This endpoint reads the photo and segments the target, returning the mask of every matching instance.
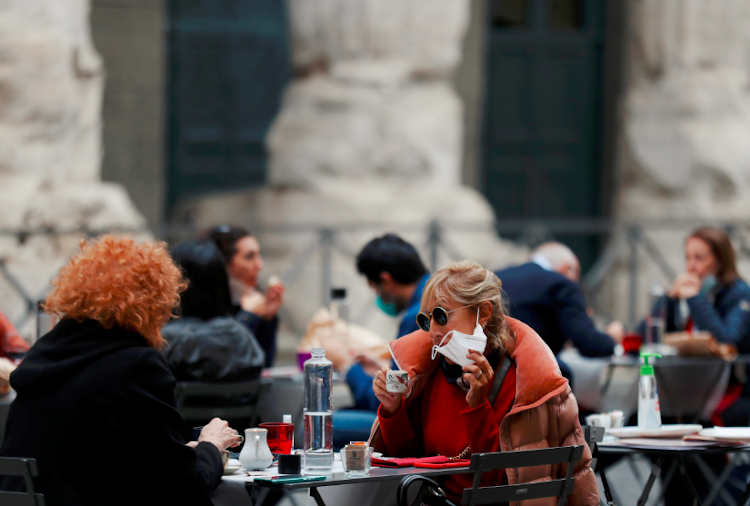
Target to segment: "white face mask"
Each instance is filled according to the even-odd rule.
[[[442,339],[440,345],[434,345],[432,349],[431,357],[434,361],[438,352],[455,363],[464,366],[475,362],[468,358],[466,356],[471,349],[483,354],[486,348],[487,339],[482,327],[478,322],[479,312],[477,314],[477,322],[473,334],[469,335],[455,330],[449,331]],[[452,336],[449,342],[443,347],[443,341]]]

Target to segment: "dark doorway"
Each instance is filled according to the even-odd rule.
[[[268,129],[279,108],[283,89],[290,76],[291,68],[287,17],[284,0],[168,0],[168,57],[168,142],[167,215],[184,198],[209,192],[262,185],[266,177],[266,153],[264,141]]]
[[[488,57],[485,117],[485,141],[484,190],[499,220],[518,219],[536,220],[596,218],[603,216],[603,114],[604,0],[488,0]],[[600,235],[592,234],[556,235],[556,239],[566,243],[578,254],[584,269],[593,263],[602,242]]]

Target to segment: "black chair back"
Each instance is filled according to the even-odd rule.
[[[242,424],[247,427],[254,423],[258,415],[258,407],[261,396],[267,386],[259,380],[237,383],[213,383],[183,382],[177,383],[175,392],[177,401],[177,407],[186,421],[206,423],[215,417],[235,422],[235,424]]]
[[[475,472],[473,485],[472,489],[464,489],[461,505],[470,506],[522,501],[548,497],[559,497],[558,506],[566,505],[567,497],[572,492],[575,480],[573,474],[575,464],[583,457],[583,445],[533,450],[476,454],[472,455],[470,469]],[[481,479],[484,472],[506,469],[551,465],[567,464],[566,478],[522,484],[480,487]]]
[[[18,492],[0,491],[0,503],[4,506],[45,506],[43,494],[36,493],[32,478],[38,476],[38,471],[37,464],[35,459],[4,457],[0,457],[0,476],[14,476],[23,478],[26,488],[26,492]]]

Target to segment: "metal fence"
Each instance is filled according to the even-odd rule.
[[[414,245],[425,254],[429,269],[436,270],[441,255],[451,261],[462,260],[461,253],[451,242],[449,236],[451,232],[496,232],[500,237],[517,236],[516,242],[531,248],[560,236],[582,235],[603,237],[607,243],[595,263],[583,276],[581,283],[589,301],[595,301],[597,292],[606,278],[620,262],[626,262],[628,275],[627,311],[629,325],[634,326],[638,318],[638,299],[645,293],[639,283],[643,256],[655,265],[665,279],[671,280],[682,267],[670,265],[660,248],[648,235],[662,231],[686,232],[698,226],[712,226],[726,230],[733,239],[738,258],[750,259],[750,248],[746,238],[750,230],[750,222],[728,221],[711,221],[698,219],[660,220],[638,223],[625,223],[602,219],[553,220],[504,220],[496,222],[494,227],[482,224],[433,221],[427,224],[399,225],[384,223],[371,223],[334,227],[310,225],[292,225],[269,228],[256,227],[252,230],[259,235],[283,234],[313,235],[280,275],[288,289],[292,288],[305,268],[315,259],[319,259],[321,306],[327,306],[331,289],[334,251],[354,261],[357,252],[349,249],[341,239],[347,234],[388,229],[398,233],[424,233],[424,243]],[[151,233],[142,229],[124,229],[95,230],[82,228],[63,230],[47,228],[13,230],[0,228],[0,236],[11,236],[21,243],[34,235],[55,236],[74,234],[83,237],[91,237],[106,233]],[[0,276],[25,303],[26,309],[23,315],[15,319],[15,323],[22,326],[35,312],[40,295],[30,293],[21,279],[9,271],[4,259],[0,258]],[[191,236],[197,231],[191,227],[172,225],[162,228],[161,237],[172,243]],[[607,315],[607,308],[597,307],[601,314]]]

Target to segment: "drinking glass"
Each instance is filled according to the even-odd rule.
[[[293,441],[294,429],[294,423],[276,422],[266,422],[259,424],[259,427],[268,430],[267,442],[270,449],[273,454],[291,454]]]

